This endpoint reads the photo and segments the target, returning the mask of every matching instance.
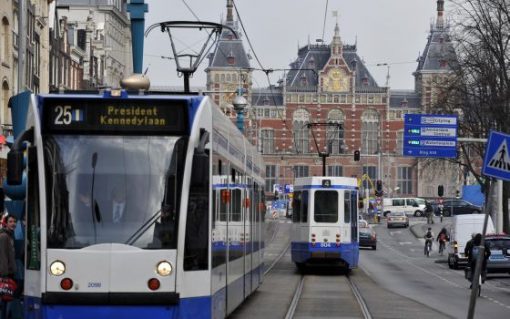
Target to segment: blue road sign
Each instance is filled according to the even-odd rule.
[[[510,159],[508,146],[510,145],[510,135],[498,132],[492,131],[491,132],[486,146],[484,163],[482,171],[484,175],[508,181],[510,181]]]
[[[440,157],[455,158],[457,155],[457,126],[458,120],[456,115],[424,114],[404,114],[404,121],[403,155],[414,157]]]

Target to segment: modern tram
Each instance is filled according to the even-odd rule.
[[[346,269],[352,269],[358,267],[359,251],[358,218],[358,184],[356,178],[338,177],[304,177],[295,179],[293,198],[293,222],[291,244],[291,258],[300,271],[308,265],[317,264],[323,264],[339,266]]]
[[[22,110],[14,97],[9,104],[14,112],[24,112],[24,121],[8,156],[8,185],[26,184],[26,227],[24,300],[25,318],[152,318],[224,318],[243,302],[262,282],[263,270],[264,175],[265,169],[262,157],[244,136],[208,97],[145,91],[107,90],[95,92],[29,95],[28,109]]]

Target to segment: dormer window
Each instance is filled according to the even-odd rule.
[[[311,57],[308,62],[308,67],[311,68],[315,68],[315,59],[312,57]]]
[[[439,59],[439,64],[440,68],[446,68],[448,65],[447,60],[441,59],[440,61]]]
[[[439,39],[439,43],[443,43],[444,42],[444,38],[442,35]]]
[[[266,97],[264,97],[263,101],[263,105],[267,106],[268,104],[269,106],[269,99],[266,95]]]
[[[407,107],[408,103],[408,102],[407,98],[403,97],[405,98],[400,102],[400,106],[403,107]]]
[[[300,82],[302,86],[307,86],[308,84],[307,78],[305,74],[304,73],[301,75]]]
[[[235,57],[232,51],[231,51],[227,57],[227,63],[230,65],[234,65],[235,63]]]
[[[362,83],[364,86],[368,86],[369,82],[368,76],[365,74],[362,79]]]

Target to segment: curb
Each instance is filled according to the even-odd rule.
[[[420,223],[419,224],[411,225],[410,230],[416,238],[423,238],[424,236],[424,232],[423,234],[419,234],[418,232],[422,232],[424,231],[420,228],[425,224]],[[418,229],[419,228],[421,229]]]

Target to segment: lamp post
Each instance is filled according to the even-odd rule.
[[[235,111],[237,115],[237,119],[236,124],[241,133],[244,133],[244,111],[247,105],[248,104],[246,99],[242,96],[242,90],[243,89],[239,88],[236,96],[233,100],[232,103]]]

